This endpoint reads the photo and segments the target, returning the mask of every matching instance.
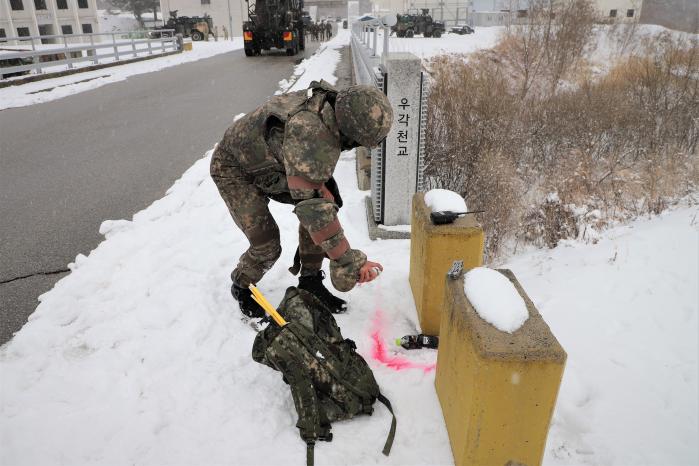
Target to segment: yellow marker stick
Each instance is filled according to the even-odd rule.
[[[283,326],[287,324],[285,320],[254,285],[250,284],[249,289],[251,290],[253,299],[272,317],[279,326]]]

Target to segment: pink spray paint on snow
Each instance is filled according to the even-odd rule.
[[[385,327],[382,310],[377,306],[374,317],[372,321],[371,337],[372,341],[372,350],[371,354],[374,360],[378,361],[388,367],[397,371],[408,369],[420,369],[427,373],[435,369],[437,363],[420,363],[411,361],[403,357],[395,355],[389,355],[383,335],[383,331]]]

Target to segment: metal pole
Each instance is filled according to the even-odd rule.
[[[93,64],[98,64],[97,53],[95,48],[93,48],[92,47],[91,52],[93,56]],[[89,35],[90,41],[90,45],[93,46],[94,46],[94,38],[93,34],[91,34]]]
[[[229,32],[231,38],[233,33],[232,28],[232,18],[231,11],[230,0],[227,0],[228,11],[229,27]]]
[[[68,50],[67,40],[66,35],[63,35],[64,46],[65,50],[66,58],[68,61],[67,65],[69,70],[73,68],[72,63],[70,60],[72,57],[71,58],[70,53]]]
[[[118,61],[119,61],[119,55],[118,48],[116,43],[115,34],[113,33],[111,34],[113,41],[113,47],[115,55],[115,60]]]
[[[41,64],[41,56],[33,56],[33,60],[32,61],[36,63],[36,69],[38,73],[36,74],[41,74],[42,72],[40,62]],[[33,38],[31,41],[32,51],[34,52],[36,51],[36,47],[34,43],[34,42]],[[21,42],[17,41],[15,41],[19,44]]]
[[[134,38],[132,34],[131,38],[132,46],[132,53],[134,59],[137,55]]]
[[[153,53],[152,51],[151,40],[150,36],[147,37],[148,53],[150,55],[154,54]]]
[[[376,26],[374,26],[373,41],[373,55],[371,56],[376,57],[377,55],[377,49],[378,31],[378,27]]]
[[[384,36],[383,51],[382,56],[384,60],[388,60],[389,50],[389,41],[390,27],[386,26],[384,26]]]

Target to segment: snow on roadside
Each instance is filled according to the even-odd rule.
[[[295,427],[296,415],[289,392],[278,373],[251,361],[250,350],[255,333],[239,320],[240,313],[229,292],[229,272],[248,243],[233,223],[208,174],[209,153],[186,172],[161,199],[129,220],[106,221],[101,227],[106,239],[88,255],[76,257],[72,272],[41,298],[41,303],[22,330],[0,350],[0,464],[26,465],[140,464],[145,465],[304,464],[304,446]],[[696,464],[699,460],[696,443],[697,427],[697,209],[680,208],[660,216],[603,232],[597,245],[568,242],[551,251],[527,251],[508,263],[568,353],[568,362],[546,451],[545,464],[565,465]],[[369,241],[362,192],[357,189],[353,153],[344,153],[335,172],[345,203],[339,215],[351,244],[386,267],[379,280],[346,293],[351,312],[337,317],[345,336],[354,340],[373,368],[382,390],[392,400],[398,419],[397,437],[390,458],[380,453],[391,418],[380,404],[372,416],[333,424],[334,442],[316,446],[316,464],[449,465],[452,457],[433,382],[434,350],[408,351],[389,346],[387,356],[410,360],[418,369],[395,370],[373,359],[375,335],[387,341],[417,331],[416,314],[408,282],[409,240]],[[279,224],[284,248],[282,257],[258,286],[273,304],[280,302],[286,287],[297,281],[287,273],[296,247],[297,221],[289,205],[269,204]],[[317,69],[306,69],[307,77],[333,79],[330,59]],[[348,41],[342,30],[323,53],[329,53]]]
[[[333,73],[341,59],[339,50],[342,46],[347,45],[350,38],[346,30],[340,35],[336,37],[337,41],[333,40],[323,43],[313,55],[295,66],[294,70],[290,79],[285,79],[279,82],[280,90],[275,93],[277,94],[309,88],[308,87],[312,81],[322,79],[333,85],[337,82],[337,78]]]
[[[684,207],[602,232],[600,241],[594,245],[568,241],[551,250],[539,250],[513,257],[505,267],[511,268],[569,355],[545,454],[545,464],[566,465],[699,465],[698,387],[699,237],[699,212],[696,207]]]
[[[0,110],[9,108],[22,107],[47,102],[100,87],[106,84],[122,81],[133,75],[148,73],[185,63],[191,62],[243,48],[242,38],[237,37],[230,41],[219,41],[199,42],[193,43],[193,50],[163,57],[91,71],[78,73],[72,75],[3,88],[0,88]]]
[[[399,38],[394,35],[389,38],[389,52],[409,52],[423,59],[428,59],[437,55],[450,54],[468,54],[479,50],[493,47],[498,41],[505,28],[498,26],[493,27],[477,27],[475,33],[466,35],[460,35],[452,33],[446,33],[439,38],[416,36],[412,38]],[[379,31],[377,53],[381,56],[383,48],[383,33]],[[373,45],[373,36],[370,43]]]

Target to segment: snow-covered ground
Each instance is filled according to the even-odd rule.
[[[617,64],[619,60],[632,55],[644,53],[644,47],[652,42],[653,38],[665,33],[675,39],[682,39],[699,41],[699,34],[692,34],[667,28],[657,25],[628,23],[611,26],[596,26],[594,32],[594,40],[586,52],[587,58],[596,74],[606,74],[613,65]]]
[[[97,10],[97,20],[100,32],[124,32],[137,31],[142,29],[132,12],[116,10]],[[158,21],[154,20],[152,12],[147,12],[140,16],[147,27],[158,26],[162,26],[163,22],[162,16],[158,13]]]
[[[698,384],[699,234],[699,209],[695,206],[681,208],[606,231],[596,245],[569,241],[552,250],[531,251],[513,258],[505,266],[513,270],[568,354],[568,360],[548,441],[545,464],[648,465],[699,465]]]
[[[497,25],[497,27],[479,27],[474,34],[462,35],[451,33],[446,33],[439,38],[416,36],[412,38],[399,38],[394,35],[389,37],[389,52],[409,52],[423,59],[427,59],[437,55],[449,53],[465,54],[492,47],[496,44],[504,28]],[[383,49],[383,32],[378,32],[377,54],[381,56]],[[373,35],[369,43],[373,48]]]
[[[242,38],[237,37],[230,41],[220,41],[199,42],[193,43],[193,50],[163,57],[91,71],[19,85],[0,88],[0,110],[16,107],[21,107],[51,101],[71,95],[100,87],[106,84],[125,80],[130,76],[157,71],[180,64],[194,61],[243,48]],[[127,51],[131,49],[130,44],[121,47]]]
[[[78,255],[68,275],[46,294],[28,323],[0,352],[0,465],[90,464],[191,465],[303,464],[305,449],[295,426],[296,416],[289,390],[278,373],[253,362],[250,355],[254,332],[240,320],[240,313],[229,292],[229,272],[248,243],[234,225],[208,173],[209,152],[176,182],[165,197],[128,220],[107,221],[100,228],[106,239],[86,257]],[[696,207],[679,207],[665,214],[606,231],[596,245],[568,242],[553,250],[524,252],[508,262],[568,353],[568,362],[546,450],[546,465],[694,465],[699,463],[697,413],[697,338],[699,216]],[[362,192],[357,189],[353,152],[343,153],[335,173],[346,203],[339,215],[351,244],[385,266],[381,278],[345,294],[351,310],[337,319],[345,336],[356,341],[397,412],[398,431],[390,458],[380,453],[391,420],[380,404],[373,416],[333,424],[334,441],[316,446],[316,464],[452,465],[452,456],[434,385],[435,350],[407,351],[385,343],[417,331],[417,319],[408,280],[409,240],[369,241]],[[258,287],[275,305],[296,279],[286,272],[297,246],[297,221],[289,206],[271,203],[270,207],[282,230],[283,255]],[[311,77],[335,82],[332,72],[340,54],[335,49],[349,40],[342,30],[312,65],[300,64],[290,89],[303,88]]]

